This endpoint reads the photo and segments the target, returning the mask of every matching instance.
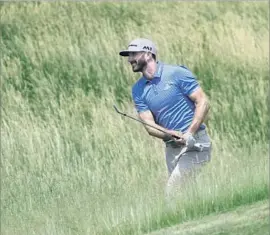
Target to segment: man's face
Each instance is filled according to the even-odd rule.
[[[142,72],[145,67],[146,67],[147,63],[147,61],[145,57],[145,52],[129,52],[128,61],[131,64],[133,72]]]

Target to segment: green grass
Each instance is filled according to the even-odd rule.
[[[170,228],[150,233],[149,235],[167,235],[171,234],[178,235],[237,235],[254,235],[269,234],[269,201],[262,201],[251,205],[242,206],[234,210],[229,212],[212,215],[207,216],[198,220],[185,222],[184,224],[174,226]]]
[[[1,97],[1,234],[73,234],[139,234],[167,227],[210,214],[230,210],[238,206],[266,199],[269,193],[269,180],[267,96],[269,73],[269,61],[268,6],[266,2],[192,2],[126,3],[49,2],[43,3],[4,3],[0,4]],[[163,142],[148,136],[141,125],[118,115],[111,107],[114,103],[131,115],[136,115],[131,99],[130,90],[139,75],[133,74],[126,60],[118,55],[119,51],[126,47],[127,43],[135,37],[150,37],[157,43],[160,60],[167,63],[184,64],[194,72],[211,101],[211,112],[207,125],[213,144],[213,157],[194,185],[190,185],[179,197],[176,208],[171,210],[164,204],[164,187],[167,177]]]

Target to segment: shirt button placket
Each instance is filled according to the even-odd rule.
[[[157,95],[158,93],[156,86],[156,84],[153,84],[153,86],[154,94]]]

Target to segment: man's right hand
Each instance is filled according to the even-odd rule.
[[[171,139],[169,139],[175,143],[175,144],[180,146],[185,145],[185,139],[183,139],[183,135],[180,131],[172,130],[168,130],[167,133],[169,134]]]

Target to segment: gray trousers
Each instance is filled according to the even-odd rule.
[[[211,142],[206,130],[199,130],[194,136],[196,142],[195,147],[189,149],[184,146],[174,146],[171,144],[166,144],[166,151],[165,149],[166,156],[166,160],[168,171],[169,177],[166,188],[166,193],[169,197],[176,189],[176,188],[180,187],[186,183],[195,176],[198,171],[203,165],[211,160]]]

